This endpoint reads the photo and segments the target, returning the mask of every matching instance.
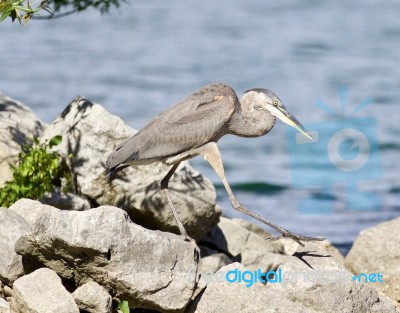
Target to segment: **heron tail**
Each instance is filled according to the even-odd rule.
[[[130,165],[125,164],[123,165],[118,165],[108,170],[108,172],[107,177],[109,181],[113,180],[114,179],[116,174],[120,171],[130,166]]]

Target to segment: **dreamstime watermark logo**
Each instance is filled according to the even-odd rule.
[[[310,140],[291,128],[287,131],[292,179],[293,186],[301,188],[308,187],[318,187],[321,191],[311,198],[300,201],[300,213],[332,213],[333,204],[332,187],[337,184],[344,184],[346,188],[346,208],[350,210],[380,210],[380,201],[377,195],[358,191],[357,184],[361,181],[381,177],[381,168],[379,152],[379,145],[377,135],[377,125],[374,117],[355,117],[357,113],[372,103],[372,98],[366,98],[350,113],[346,114],[346,107],[347,89],[343,87],[340,91],[341,113],[337,113],[329,106],[321,100],[317,100],[317,106],[330,114],[333,118],[325,122],[303,125],[315,139],[315,141]]]
[[[321,271],[317,270],[299,271],[283,271],[281,269],[264,272],[260,269],[253,271],[242,271],[237,269],[226,271],[218,271],[217,273],[209,272],[189,272],[188,279],[192,282],[196,276],[198,280],[203,279],[206,284],[215,283],[222,283],[226,282],[231,283],[240,283],[245,284],[246,288],[249,288],[256,283],[269,284],[282,284],[309,283],[326,284],[352,282],[379,283],[383,282],[383,276],[380,272],[376,273],[361,273],[357,275],[353,275],[346,271]]]

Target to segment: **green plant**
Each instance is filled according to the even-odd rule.
[[[29,2],[24,0],[0,0],[0,22],[9,17],[13,20],[17,19],[21,25],[23,20],[26,25],[30,18],[41,9],[48,11],[47,1],[42,1],[37,7],[33,8]]]
[[[128,301],[125,300],[121,302],[118,302],[118,308],[117,312],[120,313],[130,313],[130,311]]]
[[[22,150],[18,156],[18,161],[16,166],[11,165],[13,178],[11,181],[6,182],[4,186],[0,189],[0,206],[8,207],[19,199],[23,198],[38,199],[46,192],[53,191],[56,187],[60,188],[64,186],[64,190],[68,190],[72,189],[71,171],[65,160],[61,156],[58,152],[50,151],[51,148],[59,144],[62,140],[62,136],[55,136],[48,142],[40,143],[36,137],[31,144],[22,145]]]
[[[83,11],[89,8],[94,8],[98,10],[102,13],[107,13],[113,7],[119,8],[121,2],[127,1],[125,0],[35,0],[31,3],[27,0],[0,0],[0,23],[8,17],[12,18],[13,23],[16,19],[21,23],[28,24],[27,23],[31,17],[41,19],[51,19],[64,16]],[[47,11],[48,14],[40,15],[43,11]]]

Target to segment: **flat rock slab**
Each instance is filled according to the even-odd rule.
[[[19,237],[29,230],[29,224],[25,219],[13,211],[5,208],[0,208],[0,280],[4,281],[7,285],[12,285],[15,280],[24,274],[24,270],[22,262],[22,257],[14,251],[14,246]]]
[[[70,293],[63,287],[61,280],[54,271],[46,268],[41,268],[30,274],[20,278],[14,283],[13,294],[11,305],[12,312],[17,313],[79,313],[79,309]]]
[[[41,214],[32,226],[32,230],[21,237],[15,247],[16,251],[27,258],[44,264],[57,272],[60,276],[74,281],[80,285],[92,279],[112,293],[115,297],[124,300],[137,307],[165,311],[183,311],[194,291],[194,278],[189,279],[189,274],[197,271],[197,265],[194,258],[194,250],[192,244],[183,240],[181,236],[146,229],[131,222],[126,212],[116,207],[104,206],[81,212],[73,211],[62,211],[43,205]]]
[[[71,162],[73,172],[82,195],[92,199],[100,205],[112,205],[125,209],[133,221],[148,228],[179,233],[176,222],[160,188],[160,182],[167,173],[170,167],[160,163],[135,168],[129,167],[118,173],[111,183],[107,178],[107,172],[105,166],[106,159],[116,146],[137,132],[128,126],[118,117],[108,112],[100,105],[78,96],[66,108],[57,119],[46,128],[41,140],[48,140],[56,135],[62,135],[63,140],[60,145],[53,147],[63,156],[73,155]],[[183,162],[171,179],[169,186],[178,213],[190,236],[196,239],[203,237],[218,221],[221,211],[215,204],[216,196],[215,189],[210,181],[191,168],[188,162]]]

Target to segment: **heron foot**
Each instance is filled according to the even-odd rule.
[[[326,238],[318,237],[311,237],[305,236],[291,232],[280,226],[275,224],[254,212],[246,207],[242,205],[235,199],[230,189],[226,190],[230,190],[228,194],[230,194],[231,201],[233,208],[237,210],[242,213],[246,214],[265,224],[279,232],[283,236],[270,238],[268,239],[273,240],[277,240],[283,237],[290,238],[295,241],[299,244],[304,247],[304,244],[300,241],[322,241]]]
[[[298,234],[294,233],[282,228],[278,231],[283,235],[281,236],[271,238],[267,238],[273,241],[286,237],[286,238],[290,238],[295,241],[299,244],[304,247],[304,245],[301,241],[307,242],[312,241],[321,241],[325,240],[325,238],[319,237],[311,237]]]
[[[200,257],[200,249],[197,244],[195,240],[186,234],[183,234],[184,240],[187,241],[191,242],[191,243],[194,247],[194,259],[196,263],[199,263]]]

